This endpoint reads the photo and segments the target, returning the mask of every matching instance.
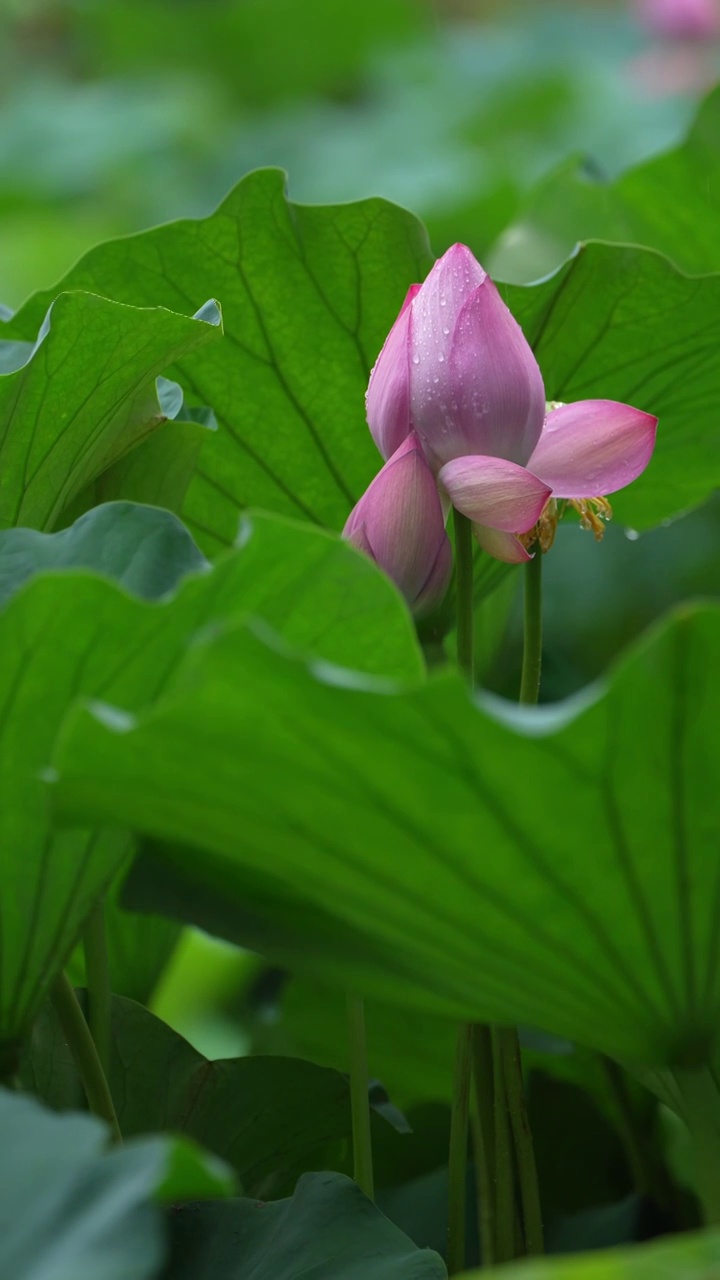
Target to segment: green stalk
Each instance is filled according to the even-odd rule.
[[[500,1043],[504,1061],[506,1094],[515,1154],[524,1230],[525,1250],[528,1255],[543,1254],[544,1242],[542,1215],[533,1143],[526,1106],[520,1047],[517,1032],[514,1028],[499,1029],[496,1034]]]
[[[452,1098],[448,1172],[449,1178],[448,1235],[447,1267],[450,1277],[465,1270],[467,1175],[467,1154],[469,1131],[469,1105],[472,1070],[472,1024],[461,1024],[457,1034]]]
[[[105,924],[104,902],[100,900],[94,907],[86,923],[83,935],[83,944],[88,1002],[88,1023],[105,1075],[109,1071],[111,1040],[111,994]]]
[[[599,1055],[599,1061],[605,1077],[614,1111],[617,1129],[632,1175],[636,1190],[645,1194],[656,1200],[658,1204],[671,1209],[676,1219],[681,1210],[676,1201],[674,1186],[663,1160],[659,1159],[650,1136],[632,1101],[625,1072],[614,1060],[604,1055]]]
[[[465,1256],[467,1205],[467,1163],[469,1128],[469,1103],[472,1074],[472,1024],[461,1024],[457,1033],[451,1114],[449,1161],[448,1247],[447,1265],[450,1276],[464,1270]],[[474,647],[473,546],[471,521],[454,508],[456,584],[457,650],[458,665],[472,687],[474,679]]]
[[[675,1070],[675,1077],[682,1097],[685,1119],[690,1133],[695,1161],[696,1184],[705,1222],[708,1226],[720,1224],[720,1093],[716,1082],[709,1069],[705,1067],[693,1070]]]
[[[495,1078],[496,1153],[498,1263],[512,1256],[516,1234],[522,1234],[526,1254],[538,1254],[544,1252],[541,1206],[533,1144],[526,1107],[519,1040],[515,1029],[493,1029],[493,1055]],[[535,545],[534,555],[525,568],[524,597],[524,646],[519,702],[533,706],[539,699],[542,653],[542,551],[538,540]],[[516,1232],[514,1195],[516,1174],[522,1214],[522,1233]]]
[[[495,1265],[495,1239],[496,1235],[494,1149],[495,1143],[493,1107],[494,1103],[492,1036],[489,1026],[473,1025],[473,1078],[475,1089],[475,1107],[473,1111],[473,1131],[481,1257],[483,1268]]]
[[[473,567],[473,550],[472,527],[470,520],[453,508],[455,539],[457,642],[457,659],[459,668],[467,677],[472,687],[474,680],[474,630]]]
[[[514,1158],[512,1135],[508,1111],[508,1098],[506,1092],[505,1067],[502,1036],[503,1032],[497,1028],[491,1028],[493,1063],[494,1093],[495,1171],[496,1263],[503,1263],[512,1260],[515,1255],[516,1232]]]
[[[347,994],[347,1017],[350,1067],[350,1079],[354,1180],[368,1198],[374,1199],[374,1178],[370,1121],[369,1080],[364,1002],[363,998]]]
[[[542,653],[542,552],[538,541],[536,542],[533,559],[525,565],[524,596],[524,643],[521,682],[519,700],[521,704],[534,705],[538,700],[540,686]]]
[[[107,1080],[91,1033],[69,979],[63,972],[52,986],[50,997],[63,1034],[70,1048],[91,1112],[109,1124],[113,1141],[119,1143],[123,1140]]]

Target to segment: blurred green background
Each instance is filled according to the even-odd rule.
[[[29,291],[57,276],[92,242],[172,218],[209,212],[245,171],[269,163],[287,168],[291,198],[308,202],[346,200],[377,193],[408,206],[427,221],[436,253],[460,238],[484,256],[532,184],[570,154],[584,156],[595,173],[609,175],[680,138],[692,114],[695,90],[670,94],[641,71],[653,44],[627,4],[474,3],[466,0],[202,0],[3,0],[0,25],[0,300],[15,307]]]
[[[206,215],[247,170],[266,164],[286,168],[292,198],[307,202],[342,201],[378,194],[408,206],[425,220],[437,255],[456,239],[467,242],[486,265],[520,281],[528,278],[515,223],[534,184],[572,157],[599,183],[681,140],[719,67],[716,47],[673,47],[642,28],[630,3],[557,3],[466,0],[114,0],[0,0],[0,301],[13,309],[34,289],[49,286],[93,243],[170,219]],[[545,699],[562,697],[600,675],[624,645],[676,600],[716,592],[720,583],[720,504],[716,501],[670,526],[640,537],[611,525],[601,547],[574,525],[562,528],[547,564]],[[189,935],[158,996],[158,1009],[211,1056],[250,1047],[281,1021],[279,988],[256,986],[257,962]],[[514,695],[520,655],[515,578],[494,598],[485,679],[496,690]],[[293,1047],[287,1025],[278,1042]],[[545,272],[558,265],[549,249]],[[248,983],[254,1000],[237,995]]]

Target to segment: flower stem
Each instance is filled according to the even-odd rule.
[[[111,994],[105,924],[104,902],[99,901],[94,907],[86,923],[83,935],[83,943],[88,1001],[88,1023],[104,1073],[107,1075],[109,1069],[111,1040]]]
[[[525,1098],[520,1046],[516,1029],[493,1029],[493,1056],[495,1080],[496,1161],[498,1237],[498,1263],[511,1258],[515,1235],[514,1210],[514,1183],[516,1174],[522,1215],[522,1233],[525,1253],[533,1254],[543,1253],[543,1224],[535,1158]],[[533,706],[538,700],[540,684],[542,652],[542,551],[537,541],[533,558],[526,564],[524,590],[524,648],[519,702]]]
[[[534,556],[525,566],[524,595],[524,644],[521,683],[519,699],[521,704],[536,704],[538,700],[541,674],[542,650],[542,553],[539,543],[536,542]]]
[[[71,983],[65,974],[61,973],[51,989],[51,1000],[63,1034],[70,1048],[91,1112],[109,1124],[113,1141],[118,1143],[123,1140],[107,1080],[94,1041]]]
[[[472,1070],[472,1024],[460,1024],[457,1035],[452,1100],[448,1173],[449,1177],[448,1238],[447,1266],[450,1277],[465,1269],[467,1178],[467,1154],[469,1131],[469,1105]]]
[[[447,1264],[450,1275],[463,1271],[465,1262],[469,1120],[469,1104],[472,1075],[472,1053],[473,1029],[471,1024],[460,1024],[457,1034],[451,1113],[449,1168],[448,1242]],[[474,621],[472,524],[455,508],[453,512],[455,537],[457,640],[457,663],[472,687],[474,679]]]
[[[693,1070],[675,1070],[675,1076],[682,1098],[685,1118],[691,1137],[695,1161],[696,1184],[706,1226],[720,1225],[720,1094],[716,1081],[707,1067]]]
[[[350,1079],[354,1180],[367,1197],[374,1199],[374,1180],[370,1120],[369,1081],[364,1003],[363,998],[347,993],[347,1017],[350,1069]]]
[[[473,685],[474,676],[474,642],[473,553],[472,526],[470,520],[453,508],[455,539],[456,577],[457,653],[458,666]]]

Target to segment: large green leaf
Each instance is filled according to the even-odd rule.
[[[521,282],[537,278],[556,268],[580,240],[597,239],[645,245],[662,252],[686,272],[694,274],[720,270],[720,244],[716,230],[720,213],[720,90],[715,89],[703,104],[688,137],[679,147],[631,168],[610,184],[603,181],[574,159],[543,180],[526,199],[520,218],[503,233],[491,256],[492,269],[503,279]]]
[[[118,501],[94,508],[66,529],[51,535],[26,528],[0,530],[0,606],[24,583],[39,573],[54,570],[86,568],[121,583],[131,594],[147,599],[156,599],[177,586],[182,577],[207,567],[207,562],[182,523],[172,513],[153,507]]]
[[[350,1180],[336,1173],[305,1174],[291,1199],[270,1204],[247,1200],[181,1209],[172,1218],[171,1257],[163,1280],[294,1280],[302,1275],[318,1280],[416,1280],[443,1280],[447,1273],[438,1254],[419,1249],[373,1205]]]
[[[177,223],[93,249],[68,276],[65,285],[103,291],[122,301],[146,305],[159,302],[184,311],[202,288],[222,300],[227,341],[180,365],[177,377],[198,402],[213,405],[220,430],[204,448],[184,513],[208,549],[215,551],[234,540],[239,509],[254,505],[340,528],[351,507],[381,462],[364,423],[363,398],[369,372],[410,282],[423,277],[431,262],[424,228],[409,214],[382,200],[313,208],[287,203],[283,175],[275,169],[250,173],[210,218]],[[10,321],[8,337],[32,338],[47,304],[47,296],[38,294]]]
[[[533,1259],[497,1270],[496,1275],[508,1280],[660,1280],[715,1280],[720,1264],[720,1231],[714,1230],[671,1237],[645,1245],[562,1258]],[[465,1273],[457,1280],[483,1280],[492,1273],[485,1270]]]
[[[179,386],[160,376],[156,381],[160,409],[167,420],[137,447],[114,463],[82,491],[63,515],[63,523],[67,524],[75,517],[100,503],[107,503],[120,498],[161,507],[179,513],[203,446],[218,427],[211,409],[188,407]]]
[[[366,1001],[366,1022],[370,1075],[380,1079],[395,1101],[404,1108],[426,1100],[449,1101],[452,1087],[452,1070],[456,1033],[454,1025],[443,1018],[424,1016],[415,1010],[385,1004],[378,1001]],[[339,989],[296,977],[289,981],[272,1019],[266,1027],[262,1022],[257,1031],[258,1046],[295,1054],[341,1069],[345,1066],[346,998]]]
[[[351,1134],[349,1081],[343,1073],[297,1058],[257,1056],[209,1061],[167,1025],[137,1003],[114,996],[112,1014],[112,1048],[109,1081],[124,1138],[167,1131],[186,1135],[236,1169],[244,1195],[273,1199],[291,1193],[299,1174],[316,1168],[345,1168],[338,1160],[345,1153]],[[52,1010],[46,1007],[35,1023],[21,1071],[21,1080],[49,1105],[61,1111],[79,1106],[82,1095],[72,1060]],[[384,1130],[387,1122],[374,1115],[374,1129]]]
[[[107,1133],[102,1123],[85,1115],[56,1116],[31,1100],[0,1089],[0,1275],[22,1280],[145,1280],[155,1276],[164,1256],[164,1232],[160,1209],[152,1201],[227,1194],[233,1187],[220,1163],[207,1159],[187,1143],[155,1138],[107,1151]]]
[[[126,502],[108,504],[91,510],[68,528],[51,535],[24,528],[0,531],[0,604],[31,577],[43,571],[82,568],[92,569],[117,581],[131,593],[151,600],[175,589],[183,577],[208,565],[182,523],[167,511]],[[167,921],[123,912],[115,906],[116,886],[108,896],[105,913],[112,990],[142,1001],[147,1000],[180,934],[180,927]],[[85,981],[81,949],[72,960],[70,970],[80,986]]]
[[[29,358],[17,371],[0,377],[0,468],[3,478],[0,505],[0,528],[22,524],[46,530],[53,527],[67,505],[101,473],[164,423],[154,380],[168,364],[205,346],[220,334],[220,314],[214,303],[192,319],[159,307],[152,309],[129,307],[89,293],[64,293],[52,303]]]
[[[132,599],[122,589],[86,572],[40,575],[12,597],[0,615],[0,705],[5,710],[0,728],[0,896],[2,900],[3,945],[0,960],[0,1042],[18,1035],[35,1012],[54,973],[63,964],[93,902],[104,892],[129,851],[125,837],[93,831],[52,832],[45,805],[42,771],[47,766],[57,728],[69,704],[79,695],[113,700],[137,710],[157,695],[197,631],[249,613],[325,663],[351,665],[385,676],[422,678],[422,664],[410,617],[396,590],[370,561],[333,535],[270,517],[246,518],[241,545],[212,570],[186,580],[177,595],[157,605]],[[111,557],[114,573],[121,575],[121,556]]]
[[[130,912],[120,905],[121,888],[127,868],[121,867],[105,897],[103,907],[110,987],[114,993],[144,1004],[149,1003],[183,933],[182,925],[163,917]],[[83,946],[78,945],[66,965],[68,975],[74,986],[83,986],[87,983]]]
[[[341,528],[350,506],[378,468],[379,459],[364,421],[363,399],[368,373],[410,283],[423,277],[430,263],[422,226],[405,211],[379,200],[332,207],[295,206],[286,201],[281,173],[268,169],[248,175],[209,219],[179,222],[93,249],[69,274],[64,284],[101,291],[123,301],[187,309],[190,301],[212,293],[223,301],[227,337],[177,367],[177,377],[196,399],[215,408],[220,430],[206,442],[183,511],[207,550],[216,551],[234,539],[239,508],[257,506]],[[640,248],[592,244],[537,287],[508,287],[505,297],[535,348],[551,400],[606,397],[632,403],[661,417],[656,455],[645,477],[616,499],[619,517],[638,528],[654,525],[703,500],[720,481],[720,456],[714,445],[720,374],[715,354],[720,338],[720,278],[688,279],[657,254]],[[39,294],[7,324],[9,339],[33,337],[50,295]]]
[[[525,1022],[620,1056],[652,1064],[705,1061],[712,1047],[720,1012],[716,795],[719,607],[683,611],[639,645],[603,686],[559,708],[527,711],[494,702],[478,707],[454,674],[396,696],[342,685],[268,647],[248,630],[233,629],[195,652],[171,699],[139,718],[95,705],[72,717],[59,756],[57,799],[69,817],[126,823],[166,843],[155,850],[145,903],[265,949],[290,965],[395,1002],[471,1019]]]

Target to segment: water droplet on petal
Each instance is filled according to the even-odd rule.
[[[413,354],[412,359],[413,364],[418,365],[420,361],[420,358],[418,354]]]

